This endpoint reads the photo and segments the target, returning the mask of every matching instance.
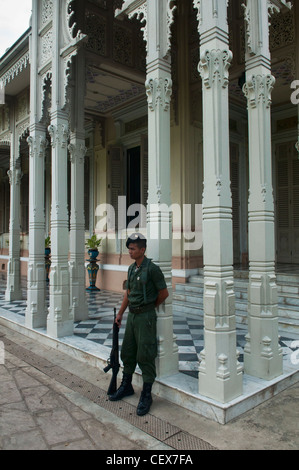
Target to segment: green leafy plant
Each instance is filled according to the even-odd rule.
[[[47,236],[45,239],[45,248],[49,248],[51,244],[51,241],[50,236]]]
[[[96,250],[101,245],[102,239],[103,238],[98,239],[96,235],[97,234],[95,234],[90,237],[90,238],[86,240],[85,244],[88,249]]]

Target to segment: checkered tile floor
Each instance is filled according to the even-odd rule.
[[[96,292],[87,292],[89,315],[89,319],[81,322],[76,322],[74,326],[74,334],[87,340],[103,345],[110,349],[112,345],[112,335],[113,313],[114,308],[118,309],[121,304],[123,296],[122,294],[105,291]],[[203,324],[202,319],[175,315],[173,319],[173,323],[174,333],[177,338],[177,343],[179,350],[179,370],[184,373],[196,377],[198,376],[198,355],[204,347]],[[10,302],[6,302],[4,294],[6,285],[4,276],[0,281],[0,307],[4,309],[25,316],[26,300]],[[281,337],[280,342],[284,355],[290,355],[296,350],[295,343],[298,349],[298,341],[294,342],[292,338]],[[237,349],[240,351],[239,362],[243,362],[243,349],[245,345],[245,336],[247,329],[237,329]],[[122,343],[126,321],[126,315],[125,313],[119,336],[119,340],[120,348]],[[23,298],[26,299],[26,287],[24,284],[23,289]]]

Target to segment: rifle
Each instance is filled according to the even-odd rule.
[[[111,395],[115,393],[117,389],[117,377],[119,370],[120,366],[119,361],[119,340],[118,336],[119,332],[119,327],[115,321],[116,317],[116,308],[114,308],[114,313],[113,334],[113,338],[112,349],[109,357],[107,361],[108,365],[104,369],[105,374],[112,368],[112,376],[110,384],[106,395]]]

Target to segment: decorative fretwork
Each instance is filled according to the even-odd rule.
[[[270,47],[274,48],[281,47],[281,45],[286,45],[289,40],[292,42],[294,41],[294,27],[292,27],[293,19],[292,21],[293,15],[292,10],[283,16],[280,12],[280,6],[275,5],[271,0],[267,0],[267,4],[269,16],[269,28],[272,24],[272,37]],[[249,54],[257,54],[258,50],[263,44],[261,33],[257,26],[256,16],[257,16],[256,6],[250,2],[247,4],[243,4],[246,26],[247,47]],[[291,6],[290,2],[283,2],[289,9]],[[286,39],[290,34],[290,38]]]
[[[135,39],[137,47],[137,56],[135,60],[136,64],[135,64],[137,69],[143,72],[145,72],[146,66],[146,47],[144,41],[142,32],[141,32],[139,28],[136,34]]]
[[[119,92],[117,96],[108,96],[106,100],[98,103],[95,108],[98,111],[103,113],[112,108],[116,106],[120,105],[133,98],[139,97],[144,95],[144,86],[133,84],[130,89],[126,90],[119,90]]]
[[[88,12],[86,15],[86,33],[88,36],[88,41],[86,45],[86,48],[91,51],[103,56],[106,56],[107,52],[107,42],[106,38],[107,30],[106,18],[96,15],[92,13]]]
[[[27,133],[29,133],[30,121],[29,115],[26,119],[18,124],[16,128],[16,132],[19,139],[26,136]]]
[[[0,135],[5,131],[10,129],[9,110],[9,106],[7,105],[3,105],[5,106],[0,107]]]
[[[270,32],[270,50],[275,50],[285,46],[288,46],[295,43],[295,25],[294,14],[293,9],[284,14],[274,14],[271,19]]]
[[[51,28],[41,39],[41,65],[43,65],[47,63],[52,57],[53,49],[53,31]]]
[[[12,67],[11,67],[6,71],[4,75],[0,76],[0,81],[2,82],[2,86],[4,86],[4,87],[9,83],[26,68],[29,64],[29,51],[28,51],[14,63]]]
[[[124,0],[113,0],[113,8],[114,10],[119,9],[121,9],[124,2]]]
[[[141,30],[143,33],[144,40],[147,44],[146,49],[148,52],[148,45],[147,41],[148,41],[147,20],[147,2],[143,2],[141,5],[128,14],[128,16],[131,20],[134,16],[135,17],[140,21],[142,25]]]
[[[50,110],[52,98],[52,89],[51,87],[52,73],[53,72],[49,71],[43,75],[41,82],[42,94],[42,119],[43,121],[48,123],[50,119],[49,117],[50,115]]]
[[[42,0],[41,18],[41,22],[42,26],[46,25],[52,18],[53,10],[53,0]]]
[[[69,0],[66,6],[67,10],[67,22],[69,30],[70,35],[73,39],[74,38],[78,37],[81,33],[82,26],[83,22],[82,19],[78,13],[78,0]]]
[[[108,5],[109,1],[107,0],[89,0],[90,2],[94,4],[100,8],[104,9],[108,9]],[[111,3],[111,0],[110,1]]]
[[[29,97],[27,92],[21,94],[17,97],[16,116],[16,121],[18,122],[25,118],[29,116]]]
[[[133,66],[133,37],[132,30],[121,26],[119,23],[114,23],[113,32],[113,59],[117,62],[121,63],[128,66]]]

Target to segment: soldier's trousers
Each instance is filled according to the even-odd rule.
[[[142,372],[143,382],[146,383],[153,383],[156,377],[156,370],[155,361],[157,354],[157,334],[156,330],[157,316],[155,310],[136,314],[129,312],[128,315],[124,337],[121,350],[121,356],[124,366],[124,373],[133,374],[137,364],[138,364]]]

